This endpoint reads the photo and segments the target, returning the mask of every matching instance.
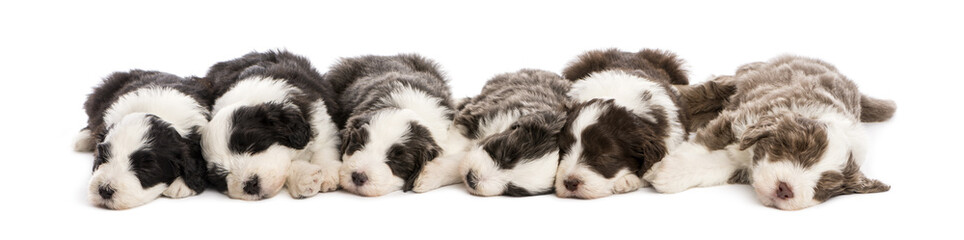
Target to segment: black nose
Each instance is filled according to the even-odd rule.
[[[780,183],[779,181],[778,187],[776,192],[777,196],[781,199],[788,199],[793,197],[794,195],[792,190],[786,183],[781,181]]]
[[[364,173],[354,172],[351,174],[352,180],[352,182],[357,186],[361,186],[363,185],[369,180],[366,174]]]
[[[468,187],[472,189],[474,189],[476,188],[478,183],[478,179],[476,175],[475,175],[473,171],[469,171],[466,175],[465,177],[465,181]]]
[[[115,193],[115,190],[111,187],[108,185],[103,185],[98,188],[98,192],[101,197],[106,200],[107,199],[111,199],[113,194]]]
[[[563,182],[566,189],[570,191],[576,191],[581,183],[581,181],[577,179],[568,179]]]
[[[256,175],[254,175],[244,182],[244,186],[243,189],[244,193],[251,195],[259,195],[261,190],[259,177]]]

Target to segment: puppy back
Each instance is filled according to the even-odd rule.
[[[571,62],[563,72],[563,76],[567,79],[574,81],[584,78],[596,72],[611,70],[622,70],[643,75],[645,77],[655,80],[677,85],[685,85],[689,83],[687,75],[687,71],[683,68],[684,61],[671,52],[663,50],[653,49],[644,49],[636,53],[620,51],[616,49],[608,49],[606,50],[595,50],[587,52],[581,55],[575,60]]]

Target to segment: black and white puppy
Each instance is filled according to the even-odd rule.
[[[540,70],[523,69],[517,72],[501,74],[488,81],[479,96],[465,100],[459,105],[455,123],[471,141],[470,149],[458,170],[469,192],[476,195],[485,196],[505,195],[512,196],[525,196],[550,193],[553,188],[554,180],[559,160],[557,137],[565,121],[566,106],[569,102],[568,93],[571,82],[554,73]]]
[[[334,118],[343,125],[342,167],[340,171],[341,186],[348,191],[365,196],[379,196],[398,190],[424,192],[446,185],[457,183],[460,179],[457,172],[458,164],[465,152],[467,141],[453,126],[453,104],[447,82],[435,62],[417,55],[402,54],[394,56],[366,56],[343,59],[332,67],[326,76],[340,97],[339,103],[343,111]]]
[[[75,143],[75,150],[88,152],[94,151],[93,173],[88,190],[90,200],[93,204],[112,209],[126,209],[142,205],[162,195],[173,198],[188,197],[202,192],[206,186],[204,179],[205,174],[204,161],[201,155],[198,130],[206,125],[209,119],[209,109],[202,84],[196,79],[185,79],[174,75],[153,71],[133,70],[129,72],[116,72],[109,76],[89,96],[84,105],[88,118],[88,124],[80,133]]]
[[[670,52],[646,49],[636,53],[626,52],[611,49],[602,51],[591,51],[582,55],[564,71],[565,78],[575,80],[568,95],[578,102],[568,113],[567,120],[559,138],[561,159],[555,181],[556,194],[561,197],[596,198],[633,191],[648,184],[640,179],[653,164],[661,160],[667,152],[687,138],[687,117],[678,92],[671,84],[688,84],[686,73],[681,67],[682,61]]]
[[[209,180],[215,188],[236,199],[257,200],[274,196],[285,184],[292,197],[298,198],[309,197],[318,193],[336,190],[338,185],[338,170],[341,164],[338,149],[340,142],[337,129],[330,116],[336,111],[335,94],[306,58],[284,51],[270,51],[262,53],[251,53],[237,59],[218,63],[211,67],[206,78],[212,79],[213,116],[209,125],[202,130],[202,142],[204,157],[209,160]]]

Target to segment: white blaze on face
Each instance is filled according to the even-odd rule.
[[[771,161],[767,155],[755,163],[751,170],[752,185],[758,198],[764,205],[786,210],[798,210],[822,203],[814,199],[816,186],[824,172],[831,171],[841,172],[846,166],[852,152],[856,159],[861,159],[864,151],[862,143],[864,138],[862,129],[857,124],[829,121],[827,125],[827,148],[816,163],[807,168],[788,160]],[[785,183],[792,192],[792,197],[784,199],[778,196],[778,189],[781,182]]]
[[[291,162],[301,151],[275,144],[263,151],[255,154],[235,153],[229,149],[229,143],[232,132],[234,112],[241,107],[273,102],[278,103],[285,102],[290,94],[299,93],[298,89],[280,80],[261,77],[253,77],[238,82],[215,102],[213,114],[210,122],[200,129],[202,152],[206,160],[223,168],[227,173],[225,180],[227,184],[227,193],[231,198],[249,200],[257,200],[274,196],[282,189],[287,175],[287,170]],[[257,194],[248,194],[244,192],[245,183],[257,175],[260,189]]]
[[[479,146],[471,150],[461,164],[460,171],[462,177],[466,177],[471,173],[474,178],[474,183],[469,184],[466,178],[466,189],[473,194],[483,196],[494,196],[501,195],[507,190],[508,184],[527,190],[530,194],[541,193],[552,188],[559,158],[558,151],[552,151],[541,157],[534,159],[522,160],[511,169],[501,169],[483,148]]]
[[[410,131],[410,122],[417,121],[418,117],[412,110],[383,110],[373,115],[367,125],[361,127],[367,129],[368,134],[367,139],[362,148],[350,155],[343,154],[343,163],[339,171],[341,186],[348,191],[365,196],[379,196],[399,190],[404,186],[405,180],[394,175],[388,165],[387,153],[394,144],[404,144]],[[363,174],[368,178],[363,185],[357,186],[353,181],[352,174]]]
[[[133,113],[125,116],[119,120],[107,134],[104,142],[110,144],[109,158],[94,171],[88,189],[89,199],[93,204],[105,206],[112,209],[126,209],[142,205],[158,197],[167,188],[167,184],[161,183],[146,189],[142,187],[140,181],[132,170],[130,155],[147,144],[145,137],[151,126],[147,114],[141,113]],[[102,198],[100,192],[101,187],[113,189],[113,193],[109,199]]]
[[[566,155],[562,156],[555,178],[555,186],[557,196],[564,197],[597,198],[612,195],[615,182],[630,173],[628,170],[621,170],[612,179],[608,179],[591,169],[591,167],[580,161],[583,151],[583,145],[581,133],[588,127],[597,123],[599,117],[605,109],[597,105],[589,105],[582,109],[571,125],[570,131],[574,136],[575,141]],[[566,188],[565,181],[579,181],[579,185],[574,192]]]

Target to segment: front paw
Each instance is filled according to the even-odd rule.
[[[431,175],[423,175],[416,179],[413,185],[412,191],[418,193],[422,193],[430,191],[441,187],[441,179],[435,177],[431,177]]]
[[[340,179],[338,171],[339,171],[339,166],[335,166],[333,167],[322,167],[322,174],[320,188],[320,192],[329,192],[337,190],[339,187],[339,183]]]
[[[664,193],[677,193],[686,190],[691,187],[684,183],[686,179],[685,169],[678,169],[677,164],[672,162],[674,161],[668,157],[652,167],[647,173],[644,178],[648,181],[657,192]]]
[[[632,192],[638,190],[643,184],[641,179],[637,175],[629,174],[624,176],[619,179],[617,179],[613,186],[613,192],[617,194],[624,193]]]
[[[298,199],[311,197],[319,193],[321,190],[320,186],[323,181],[323,175],[322,170],[319,166],[307,164],[292,165],[293,168],[290,172],[286,183],[287,187],[287,190],[292,197]]]
[[[175,199],[187,197],[192,196],[196,194],[196,192],[190,189],[181,178],[177,178],[162,194],[164,196]]]

